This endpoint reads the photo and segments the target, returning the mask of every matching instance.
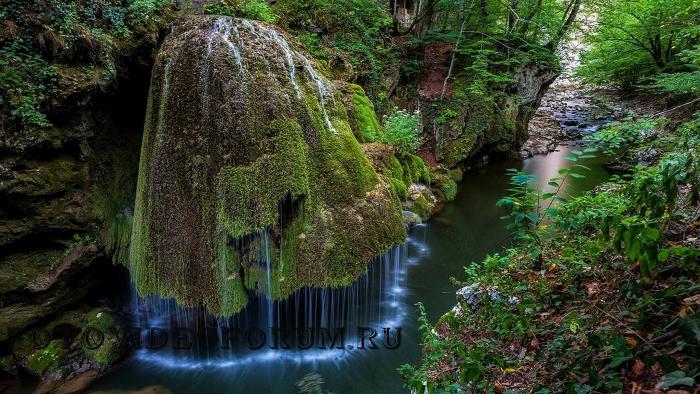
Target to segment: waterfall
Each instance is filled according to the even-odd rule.
[[[425,255],[421,252],[414,256],[409,255],[409,243],[420,251],[422,243],[414,238],[394,248],[368,266],[367,274],[348,287],[337,289],[307,287],[296,291],[288,300],[272,302],[265,298],[255,300],[256,305],[250,305],[237,316],[216,318],[209,315],[201,307],[181,308],[173,299],[162,299],[153,296],[145,298],[134,297],[135,324],[142,329],[141,340],[145,347],[149,340],[147,327],[157,327],[171,334],[184,327],[195,333],[196,344],[190,349],[172,349],[172,342],[157,351],[142,349],[135,354],[138,359],[171,368],[196,368],[227,367],[269,361],[315,362],[321,360],[340,362],[349,357],[356,357],[359,351],[351,348],[361,342],[357,327],[371,327],[380,330],[384,327],[399,328],[414,308],[406,303],[406,274],[411,265]],[[225,346],[226,340],[235,329],[242,331],[260,329],[268,335],[265,344],[259,349],[251,350],[249,344],[238,341]],[[322,329],[332,333],[337,329],[343,329],[344,348],[318,348]],[[282,328],[292,330],[300,334],[289,340],[290,350],[275,345],[273,328]],[[315,345],[307,349],[299,348],[311,339]],[[268,235],[263,234],[262,243],[268,243]],[[425,227],[415,230],[419,235],[425,232]],[[260,326],[271,323],[270,327]]]
[[[297,99],[302,99],[302,90],[296,78],[296,63],[301,64],[311,81],[315,86],[315,92],[320,103],[321,111],[328,129],[335,133],[336,129],[332,124],[326,108],[326,98],[334,99],[331,85],[327,79],[319,74],[309,59],[298,51],[292,50],[288,42],[275,30],[256,21],[242,20],[236,20],[224,17],[220,17],[215,21],[214,25],[208,35],[206,52],[208,59],[211,55],[215,41],[223,43],[227,48],[238,67],[240,76],[246,74],[241,53],[244,44],[236,23],[240,23],[240,26],[250,32],[255,37],[263,37],[277,45],[284,57],[287,74],[296,94]],[[235,43],[230,40],[232,33],[237,37]],[[264,48],[266,42],[258,40]],[[254,41],[253,45],[259,43]]]
[[[354,285],[344,290],[319,289],[324,286],[347,286],[365,273],[368,262],[406,238],[401,222],[400,204],[382,178],[378,177],[353,134],[340,94],[345,94],[322,74],[313,60],[275,28],[260,22],[220,16],[193,16],[182,18],[163,43],[154,66],[142,147],[129,264],[136,290],[142,296],[162,306],[162,310],[150,310],[143,318],[175,312],[176,320],[192,323],[203,315],[220,320],[215,326],[231,324],[229,316],[257,311],[255,324],[268,327],[283,324],[287,315],[316,326],[319,321],[330,322],[359,313],[350,303],[363,298]],[[292,314],[288,309],[293,302],[279,301],[295,296],[301,310],[308,307],[308,312]],[[284,212],[283,205],[288,203],[293,212]],[[182,306],[187,312],[176,312]]]

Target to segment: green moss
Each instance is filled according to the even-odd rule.
[[[423,220],[428,219],[431,208],[431,204],[425,196],[421,194],[414,202],[412,207],[412,211],[419,215]]]
[[[475,92],[469,89],[470,75],[458,74],[455,81],[455,95],[450,99],[427,107],[423,113],[426,124],[436,124],[435,132],[436,137],[435,150],[437,160],[449,168],[453,168],[460,163],[473,157],[480,152],[510,152],[519,147],[526,137],[527,131],[521,124],[523,119],[529,119],[528,106],[519,106],[516,97],[502,92]]]
[[[276,225],[279,218],[279,204],[288,194],[293,200],[309,194],[309,175],[306,163],[305,147],[300,126],[295,120],[276,120],[271,123],[271,129],[279,133],[272,139],[276,149],[274,153],[264,156],[247,166],[224,167],[217,178],[218,222],[220,229],[226,230],[230,237],[237,238],[250,233],[260,233],[266,228]]]
[[[102,308],[98,308],[87,313],[83,330],[79,338],[84,338],[80,342],[80,346],[85,355],[101,369],[107,368],[115,364],[124,355],[125,349],[120,341],[127,334],[126,329],[122,321],[109,310]],[[101,337],[103,340],[99,346],[97,346]]]
[[[363,89],[359,85],[353,84],[348,84],[352,94],[350,117],[351,126],[357,139],[361,142],[372,142],[377,141],[378,137],[383,133],[372,103],[366,95]]]
[[[431,172],[431,175],[433,190],[439,198],[444,201],[452,201],[456,197],[458,190],[456,179],[461,179],[461,171],[449,171],[437,168]]]
[[[400,199],[405,200],[407,197],[407,187],[403,181],[399,179],[394,178],[390,178],[390,182]]]
[[[431,181],[429,168],[420,157],[409,153],[398,153],[397,157],[403,169],[403,176],[404,182],[408,185],[416,183],[430,184]]]
[[[454,200],[457,194],[457,186],[455,182],[451,180],[449,182],[442,185],[441,188],[442,192],[444,193],[444,197],[446,201],[450,201]]]
[[[388,177],[390,183],[401,200],[407,199],[407,191],[411,184],[418,183],[430,184],[430,178],[429,169],[420,157],[409,153],[392,153],[385,156],[383,166],[383,171]]]
[[[42,376],[50,371],[58,371],[63,368],[64,361],[66,358],[66,354],[65,345],[63,340],[56,339],[51,341],[45,348],[37,350],[27,357],[25,367],[33,376]]]
[[[131,242],[130,265],[139,293],[173,297],[183,306],[203,303],[213,314],[230,315],[245,307],[250,291],[279,299],[304,286],[335,286],[349,284],[365,271],[367,262],[405,238],[398,199],[375,173],[352,131],[342,96],[335,87],[312,72],[310,63],[294,77],[270,74],[270,70],[286,70],[286,55],[260,31],[267,28],[259,24],[254,31],[243,25],[237,26],[244,42],[252,43],[240,48],[244,77],[239,79],[239,66],[226,46],[215,46],[209,57],[204,58],[200,47],[204,41],[191,38],[210,34],[215,17],[184,18],[181,28],[164,43],[155,66],[144,135]],[[326,87],[324,96],[319,96],[319,84]],[[266,265],[271,267],[269,290]],[[275,50],[259,51],[264,45]]]

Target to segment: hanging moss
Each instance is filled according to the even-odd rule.
[[[226,17],[200,16],[185,18],[164,42],[154,67],[141,157],[129,263],[139,293],[173,297],[183,306],[204,303],[213,314],[231,315],[246,306],[250,291],[279,299],[304,286],[339,286],[349,284],[366,271],[366,263],[405,238],[398,199],[375,173],[353,134],[341,93],[302,53],[294,49],[281,34],[265,24]],[[270,266],[269,291],[266,264]]]
[[[375,142],[383,132],[375,112],[374,106],[366,95],[364,90],[361,86],[354,84],[347,84],[348,95],[350,96],[349,104],[348,106],[350,123],[355,133],[355,137],[361,142]]]
[[[403,169],[403,177],[404,183],[408,185],[416,183],[430,184],[431,181],[429,169],[421,157],[408,153],[400,153],[396,155],[399,162],[400,162]]]
[[[379,165],[382,169],[383,173],[387,175],[389,182],[400,199],[405,200],[407,196],[408,189],[411,184],[417,183],[430,184],[430,172],[428,167],[420,157],[409,153],[390,153],[383,156]]]

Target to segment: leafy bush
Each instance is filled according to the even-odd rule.
[[[276,17],[266,0],[219,0],[218,2],[210,4],[204,6],[205,11],[210,14],[238,17],[263,21],[264,22],[271,23],[275,22]]]
[[[543,238],[547,228],[545,221],[556,218],[559,214],[559,209],[554,203],[568,203],[567,199],[561,196],[562,188],[569,178],[585,178],[585,176],[568,168],[561,168],[558,172],[559,176],[549,179],[548,185],[554,189],[546,193],[535,188],[531,185],[537,180],[534,176],[515,169],[507,169],[511,177],[509,192],[508,196],[501,198],[496,205],[510,210],[507,215],[501,218],[511,220],[506,227],[513,231],[513,239],[522,242],[534,258],[540,258],[543,245]],[[586,151],[574,150],[565,158],[573,163],[573,167],[587,170],[591,170],[584,165],[576,163],[581,158],[590,158],[591,149]]]
[[[50,123],[40,109],[48,94],[52,93],[55,89],[56,74],[53,68],[40,56],[25,45],[25,41],[21,38],[16,38],[7,46],[0,49],[0,106],[8,106],[12,118],[16,119],[24,126],[49,127]]]
[[[383,117],[384,127],[385,129],[384,134],[378,137],[380,141],[399,148],[402,152],[413,153],[420,149],[423,142],[420,135],[419,126],[420,116],[419,112],[409,113],[404,110],[398,110],[394,109],[392,113]]]
[[[586,38],[592,49],[582,55],[582,65],[577,72],[589,83],[612,84],[627,87],[632,87],[660,73],[671,73],[689,71],[687,67],[693,56],[684,56],[685,51],[697,45],[699,37],[697,29],[699,5],[695,0],[630,0],[613,0],[594,4],[592,9],[599,17],[596,32]],[[670,79],[661,79],[658,83],[674,90],[687,90],[682,81],[674,77]]]
[[[645,137],[649,136],[653,131],[663,121],[652,119],[643,118],[638,120],[628,118],[623,121],[611,123],[595,133],[589,139],[589,143],[594,147],[603,151],[608,154],[615,153],[619,155],[625,154],[623,151],[633,147]]]
[[[12,0],[0,3],[0,24],[4,27],[0,40],[0,104],[9,121],[2,125],[4,129],[25,130],[49,127],[51,124],[47,116],[48,102],[59,93],[59,78],[61,69],[84,72],[78,79],[73,72],[71,78],[103,89],[116,77],[117,59],[137,41],[143,39],[153,40],[153,34],[168,18],[170,7],[170,0],[136,0],[72,1],[62,0],[40,1],[21,1]]]

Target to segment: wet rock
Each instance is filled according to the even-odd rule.
[[[46,387],[52,386],[52,382],[63,382],[79,376],[86,377],[85,372],[101,372],[114,365],[125,356],[126,347],[122,341],[126,336],[126,327],[121,318],[108,308],[81,309],[64,313],[46,324],[25,333],[11,344],[15,367],[46,382]]]
[[[409,228],[415,227],[417,225],[422,223],[422,220],[418,214],[414,212],[406,210],[403,210],[402,213],[403,222],[406,227]]]
[[[634,161],[641,163],[648,163],[657,161],[661,155],[658,149],[654,148],[650,148],[642,151],[635,152],[634,157]]]
[[[570,81],[561,82],[557,81],[547,92],[542,100],[542,104],[528,125],[529,137],[520,150],[520,157],[529,157],[554,151],[561,141],[580,139],[585,135],[596,131],[604,124],[616,118],[619,114],[617,108],[600,102],[595,99],[594,92]]]
[[[403,205],[406,210],[413,212],[419,216],[423,220],[427,220],[435,208],[438,201],[431,189],[425,185],[421,184],[411,184],[408,189],[407,194],[407,198]]]
[[[456,297],[458,302],[468,305],[473,310],[478,309],[484,301],[489,300],[492,302],[504,302],[504,295],[502,294],[497,286],[483,287],[478,281],[469,285],[463,287],[456,292]],[[518,304],[520,301],[516,296],[509,296],[506,301],[510,304]]]
[[[473,308],[477,306],[479,302],[479,296],[481,293],[480,283],[477,282],[463,287],[459,289],[456,293],[456,297],[458,302],[463,302]]]

